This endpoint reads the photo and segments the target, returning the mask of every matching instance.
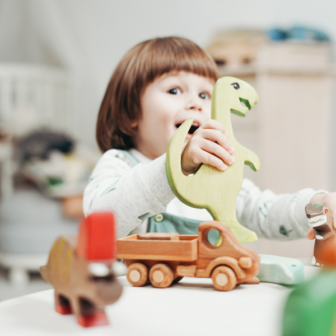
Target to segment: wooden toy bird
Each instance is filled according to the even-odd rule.
[[[193,119],[187,119],[178,129],[171,140],[167,151],[166,168],[169,183],[176,196],[187,205],[198,208],[205,208],[209,211],[213,218],[228,225],[238,240],[243,243],[257,240],[257,235],[252,231],[239,224],[236,217],[236,199],[241,188],[244,168],[244,163],[248,165],[255,171],[259,170],[260,164],[258,156],[253,152],[239,144],[234,136],[231,120],[231,112],[240,116],[245,116],[248,110],[252,108],[258,101],[258,96],[256,91],[252,86],[241,80],[233,77],[222,77],[216,83],[213,91],[212,102],[212,118],[222,123],[228,131],[228,139],[235,149],[233,155],[235,159],[235,163],[224,171],[220,171],[210,165],[202,164],[193,176],[185,176],[181,169],[181,155],[185,139],[191,126],[193,123]],[[221,245],[221,236],[219,236],[216,245]]]
[[[122,287],[117,279],[112,267],[116,257],[115,245],[116,246],[114,218],[113,213],[92,213],[81,223],[78,237],[74,236],[64,236],[57,239],[51,249],[47,265],[40,268],[41,275],[46,282],[52,284],[55,290],[55,308],[58,313],[65,315],[74,313],[77,317],[77,321],[81,326],[86,327],[109,324],[104,308],[106,305],[111,304],[118,300],[122,292]]]

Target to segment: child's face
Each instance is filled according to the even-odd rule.
[[[211,117],[211,96],[214,84],[212,80],[192,73],[184,72],[170,72],[158,78],[147,87],[141,98],[141,103],[142,117],[131,126],[137,127],[137,134],[134,139],[135,146],[141,153],[150,158],[154,159],[164,154],[167,150],[169,142],[178,127],[188,118],[194,118],[194,127],[190,128],[192,133],[200,126],[204,125]],[[187,140],[189,140],[192,134],[188,134]]]

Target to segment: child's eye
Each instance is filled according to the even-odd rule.
[[[176,95],[180,95],[181,94],[181,90],[177,88],[173,88],[168,91],[170,94]]]
[[[199,97],[206,100],[209,100],[210,98],[209,94],[205,93],[201,93],[200,92]]]

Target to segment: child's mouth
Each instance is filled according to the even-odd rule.
[[[199,124],[196,122],[194,122],[190,128],[188,134],[192,135],[199,127]],[[180,123],[179,123],[175,125],[177,129],[178,128],[183,124],[183,123],[184,122]]]

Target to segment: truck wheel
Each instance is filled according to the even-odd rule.
[[[132,263],[128,268],[126,276],[127,276],[127,279],[131,285],[135,287],[139,287],[145,285],[148,279],[148,269],[144,264],[140,263]]]
[[[160,288],[164,288],[169,287],[172,283],[174,279],[173,272],[171,268],[168,265],[159,263],[155,265],[150,269],[149,276],[150,281],[154,287]]]
[[[212,277],[214,288],[220,291],[229,291],[235,287],[237,282],[237,280],[235,274],[231,268],[224,266],[217,266],[212,273]]]

